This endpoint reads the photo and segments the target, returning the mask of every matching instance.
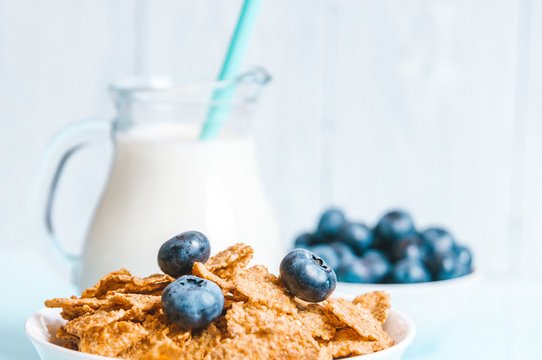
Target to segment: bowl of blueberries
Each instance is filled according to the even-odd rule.
[[[424,347],[433,343],[446,332],[467,309],[479,281],[479,273],[474,265],[472,252],[467,246],[460,244],[448,230],[436,226],[418,230],[411,215],[406,211],[397,209],[386,212],[372,228],[361,222],[349,220],[339,208],[328,208],[320,217],[315,231],[302,234],[295,239],[294,248],[306,248],[319,256],[334,270],[337,276],[337,290],[344,293],[357,294],[375,290],[383,290],[391,294],[394,306],[408,313],[414,321],[418,330],[414,346]]]

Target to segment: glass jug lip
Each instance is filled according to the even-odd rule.
[[[109,85],[109,90],[116,101],[121,101],[152,102],[156,101],[165,102],[186,102],[184,95],[201,93],[202,94],[211,94],[215,91],[229,88],[235,86],[236,90],[245,85],[252,85],[249,93],[233,99],[232,103],[251,101],[256,100],[264,86],[271,81],[272,77],[266,70],[260,67],[256,67],[231,79],[188,84],[183,84],[172,77],[163,75],[143,75],[124,78],[114,82]],[[208,98],[207,100],[201,102],[209,102]]]

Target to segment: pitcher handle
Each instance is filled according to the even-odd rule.
[[[73,254],[66,251],[56,235],[52,218],[54,201],[58,183],[66,163],[75,152],[92,143],[96,143],[100,140],[106,140],[111,137],[112,122],[105,119],[83,119],[68,125],[59,131],[51,140],[46,148],[42,159],[39,180],[48,190],[45,202],[45,227],[50,243],[65,262],[72,267],[78,263],[82,254]],[[51,168],[53,171],[49,172]]]

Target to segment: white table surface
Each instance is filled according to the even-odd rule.
[[[405,360],[490,359],[497,360],[522,359],[542,359],[542,342],[539,337],[542,333],[542,281],[514,278],[484,279],[470,310],[444,338],[430,350],[422,354],[412,354],[405,356]],[[38,360],[38,356],[29,340],[24,335],[23,327],[25,319],[32,313],[42,307],[44,299],[74,295],[76,291],[62,275],[51,267],[51,258],[34,250],[11,248],[2,251],[0,258],[3,276],[0,300],[1,317],[0,334],[0,360]]]

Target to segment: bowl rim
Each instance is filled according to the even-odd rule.
[[[60,313],[60,309],[44,307],[32,314],[26,321],[24,327],[25,334],[31,341],[52,350],[73,356],[75,360],[76,358],[85,359],[106,360],[119,359],[117,358],[107,357],[99,355],[86,353],[66,348],[43,339],[36,334],[35,325],[41,326],[41,330],[49,331],[46,327],[44,322],[40,321],[42,316],[47,315],[54,315],[61,319]],[[412,320],[402,312],[392,307],[389,314],[397,317],[406,327],[406,334],[404,338],[387,349],[373,353],[364,355],[357,355],[344,359],[366,359],[368,360],[380,358],[385,355],[404,351],[410,344],[414,338],[416,333],[416,329]]]
[[[55,314],[60,320],[61,318],[60,313],[62,309],[44,307],[31,315],[26,321],[24,327],[24,331],[27,337],[34,343],[36,343],[49,349],[55,351],[69,355],[74,355],[76,354],[83,359],[95,359],[99,360],[110,359],[115,359],[113,358],[105,357],[100,355],[85,353],[74,350],[72,350],[45,340],[40,337],[36,336],[36,330],[32,327],[36,324],[42,325],[40,330],[50,331],[46,328],[46,324],[42,322],[40,316],[45,315],[51,315]]]
[[[482,275],[481,271],[475,267],[471,273],[455,278],[444,280],[430,281],[426,282],[414,283],[364,283],[346,282],[342,282],[338,281],[337,284],[339,284],[343,287],[355,287],[359,286],[364,287],[377,287],[382,288],[382,290],[394,289],[417,288],[427,288],[446,287],[451,285],[455,285],[465,283],[475,282],[481,279]]]

